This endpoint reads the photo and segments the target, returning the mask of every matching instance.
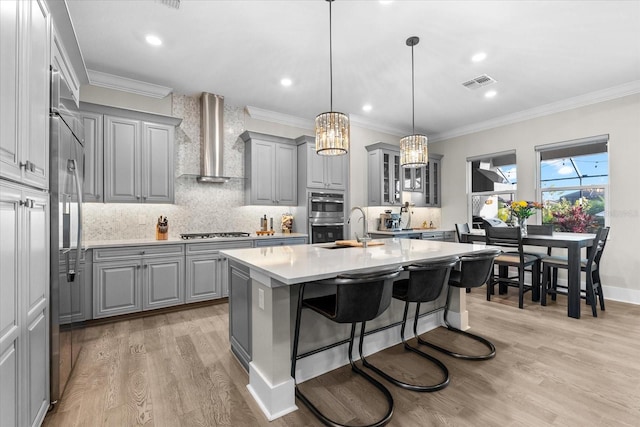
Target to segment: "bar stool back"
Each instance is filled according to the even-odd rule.
[[[308,308],[334,322],[341,323],[351,323],[351,331],[349,340],[348,357],[352,370],[363,377],[381,391],[387,400],[388,408],[384,416],[369,426],[383,426],[389,422],[393,413],[393,399],[389,391],[378,381],[356,366],[353,360],[352,353],[357,322],[362,322],[362,332],[366,321],[374,319],[387,309],[391,301],[393,281],[401,272],[401,268],[397,267],[392,269],[382,269],[363,273],[339,275],[335,278],[313,282],[317,286],[335,286],[336,292],[329,295],[305,299],[304,295],[306,284],[300,285],[292,354],[291,373],[295,384],[295,376],[296,362],[304,356],[298,356],[298,347],[300,332],[300,325],[302,308]],[[295,394],[323,424],[331,426],[340,426],[344,425],[332,420],[322,413],[302,392],[296,383],[295,388]],[[361,332],[359,349],[361,353],[364,333]],[[305,353],[307,355],[315,354],[315,351]]]
[[[414,336],[419,338],[417,332],[417,325],[420,314],[420,304],[435,301],[440,295],[449,278],[452,267],[458,262],[459,258],[454,256],[416,265],[405,267],[409,272],[409,279],[398,280],[393,285],[393,298],[405,301],[404,313],[401,328],[401,338],[404,348],[427,359],[438,367],[443,375],[443,380],[437,384],[429,385],[418,385],[398,380],[366,360],[360,349],[363,365],[372,370],[393,384],[402,388],[418,392],[433,392],[445,388],[449,383],[449,373],[445,365],[438,359],[408,344],[404,337],[405,328],[407,320],[409,303],[417,303],[416,308],[413,328]],[[363,323],[361,336],[364,335],[364,323]]]

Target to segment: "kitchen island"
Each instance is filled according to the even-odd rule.
[[[290,362],[298,289],[298,284],[333,277],[342,273],[351,273],[378,268],[406,265],[438,258],[479,252],[488,248],[483,244],[464,244],[394,238],[379,240],[385,244],[379,246],[339,248],[332,244],[325,244],[225,250],[220,252],[228,259],[228,276],[230,293],[229,320],[231,349],[249,372],[249,390],[269,420],[274,419],[296,410],[293,379],[290,374]],[[341,340],[348,335],[349,326],[323,321],[314,313],[303,310],[299,349],[301,353]],[[295,375],[299,382],[309,379],[348,363],[345,346],[339,346],[300,360]],[[364,348],[366,355],[400,343],[399,326],[382,330],[367,337]],[[450,323],[461,329],[468,329],[464,290],[456,290],[452,295],[449,316]],[[403,303],[393,300],[389,309],[378,318],[368,324],[368,330],[395,323],[402,318]],[[441,325],[441,311],[420,318],[418,332],[422,333]],[[425,304],[423,313],[444,305],[445,294],[431,305]]]

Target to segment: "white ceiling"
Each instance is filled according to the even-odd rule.
[[[411,50],[404,42],[410,36],[421,37],[415,49],[415,130],[437,138],[467,128],[498,122],[502,118],[622,94],[640,92],[640,1],[412,1],[338,0],[333,3],[333,110],[348,113],[356,120],[401,134],[411,132]],[[329,4],[324,0],[288,1],[228,1],[182,0],[178,10],[156,1],[66,0],[88,70],[94,70],[173,88],[176,93],[194,95],[204,91],[224,95],[227,105],[250,106],[312,120],[316,115],[329,110]],[[498,83],[472,92],[461,83],[486,73]],[[157,34],[164,42],[159,48],[145,43],[146,34]],[[469,58],[481,50],[487,53],[487,60],[473,64]],[[293,86],[286,88],[279,84],[282,77],[292,78]],[[493,99],[486,99],[483,94],[490,88],[499,92]],[[367,114],[361,107],[368,102],[374,108]]]

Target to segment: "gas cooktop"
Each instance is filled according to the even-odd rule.
[[[251,233],[243,232],[214,232],[210,233],[192,233],[180,234],[180,237],[185,240],[197,239],[216,238],[222,238],[245,237],[249,237]]]

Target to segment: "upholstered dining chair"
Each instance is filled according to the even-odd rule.
[[[599,301],[600,309],[605,311],[605,304],[600,275],[600,264],[609,232],[610,227],[603,227],[598,230],[591,248],[586,259],[581,259],[581,271],[586,273],[585,289],[581,291],[581,297],[586,299],[591,306],[593,316],[597,318],[597,301]],[[568,258],[565,256],[550,256],[542,258],[542,265],[543,273],[542,284],[541,305],[545,306],[547,294],[551,294],[553,300],[556,300],[556,294],[567,294],[567,288],[558,284],[557,273],[558,269],[568,269]]]
[[[525,292],[532,291],[532,300],[537,300],[539,296],[541,270],[540,256],[529,254],[524,252],[520,227],[485,227],[486,244],[511,249],[513,252],[506,252],[496,257],[494,263],[498,266],[499,274],[497,275],[493,274],[488,286],[487,293],[487,300],[490,300],[494,285],[496,284],[518,288],[518,305],[521,310],[524,306],[524,296]],[[531,284],[525,283],[525,273],[531,271]],[[509,269],[514,267],[517,271],[517,275],[513,276],[509,276]]]

